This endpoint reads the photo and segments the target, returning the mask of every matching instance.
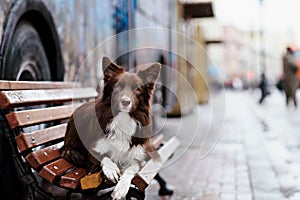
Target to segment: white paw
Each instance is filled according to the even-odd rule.
[[[111,181],[115,183],[117,182],[119,177],[120,171],[117,165],[108,158],[106,157],[102,160],[101,164],[102,162],[102,168],[103,172],[107,178]]]
[[[114,200],[119,200],[125,198],[130,188],[131,183],[131,179],[128,180],[128,179],[121,178],[121,179],[117,184],[112,194],[113,195],[111,195]]]

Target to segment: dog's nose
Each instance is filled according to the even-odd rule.
[[[127,106],[131,103],[131,99],[129,97],[123,96],[125,97],[121,97],[121,101],[122,105],[126,107]]]

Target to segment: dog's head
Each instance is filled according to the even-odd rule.
[[[112,62],[106,57],[104,57],[102,65],[103,67],[104,80],[104,84],[103,99],[110,100],[112,110],[114,114],[121,112],[125,112],[130,113],[134,112],[138,109],[145,109],[149,110],[150,106],[150,100],[153,92],[155,88],[155,84],[159,76],[160,70],[160,63],[155,63],[142,70],[140,70],[136,73],[124,72],[123,68]]]

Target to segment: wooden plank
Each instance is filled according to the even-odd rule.
[[[179,145],[179,140],[175,137],[173,137],[159,149],[158,152],[159,153],[161,158],[159,161],[155,161],[151,158],[146,164],[137,174],[133,179],[132,182],[142,191],[146,190],[145,189],[150,183],[163,165],[169,158],[174,152]]]
[[[52,183],[58,179],[62,174],[73,167],[73,165],[65,160],[66,159],[60,159],[55,161],[49,164],[44,166],[40,172],[39,175],[45,179]]]
[[[86,99],[94,98],[98,95],[94,88],[77,88],[75,89],[60,89],[38,90],[22,90],[8,91],[4,91],[0,92],[0,105],[3,109],[8,108],[18,107],[25,106],[42,104],[49,103],[55,103],[68,101]]]
[[[77,88],[81,86],[82,85],[78,82],[61,82],[41,81],[8,81],[0,80],[0,90],[23,90],[42,89],[53,89],[72,88]]]
[[[73,105],[58,106],[54,107],[42,108],[12,112],[6,115],[9,124],[12,129],[19,127],[27,126],[56,120],[69,118],[72,114],[74,110],[80,106],[82,104],[71,104]]]
[[[49,146],[45,148],[32,152],[26,156],[26,159],[29,164],[35,169],[38,169],[43,165],[60,157],[60,149],[63,144],[62,141],[61,143]]]
[[[67,125],[68,124],[60,124],[62,125],[52,126],[52,127],[41,130],[35,131],[31,133],[23,133],[17,136],[16,137],[15,139],[20,151],[23,151],[28,149],[45,143],[54,140],[59,139],[64,137]]]
[[[73,171],[62,176],[60,180],[60,186],[62,187],[75,189],[79,186],[80,182],[80,179],[86,175],[87,173],[88,172],[84,169],[82,168],[78,168],[74,170]]]

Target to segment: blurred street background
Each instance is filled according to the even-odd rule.
[[[208,117],[205,113],[209,112],[207,105],[201,106],[197,111],[190,115],[182,118],[183,124],[190,124],[179,129],[178,136],[182,144],[181,149],[190,142],[192,143],[185,152],[176,157],[175,161],[164,169],[161,174],[167,181],[170,186],[175,192],[171,199],[226,200],[295,200],[300,198],[300,175],[299,170],[300,164],[300,160],[298,155],[300,151],[299,118],[300,111],[293,108],[286,108],[283,94],[276,91],[266,100],[265,105],[260,105],[256,102],[259,97],[259,91],[226,91],[226,111],[223,130],[217,143],[209,154],[205,157],[200,156],[202,148],[212,148],[210,143],[203,144],[201,139],[205,133],[201,124],[195,139],[189,127],[196,123],[194,119],[200,117],[200,120],[208,123]],[[168,136],[174,135],[178,130],[178,125],[182,122],[178,119],[168,119],[164,127],[163,132]],[[147,199],[157,199],[158,184],[154,180],[147,191]]]

